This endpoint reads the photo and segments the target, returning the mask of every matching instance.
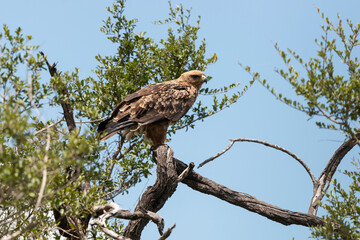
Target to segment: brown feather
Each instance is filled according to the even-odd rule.
[[[105,132],[105,139],[118,132],[123,130],[125,138],[130,138],[135,131],[141,130],[145,131],[145,138],[150,140],[153,145],[165,144],[167,129],[169,125],[174,123],[184,116],[194,103],[198,95],[199,90],[206,77],[201,71],[194,70],[182,74],[178,79],[150,85],[128,96],[120,103],[117,106],[112,113],[110,118],[100,124],[98,130],[100,134]]]

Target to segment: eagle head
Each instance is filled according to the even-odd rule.
[[[198,89],[200,89],[201,85],[205,82],[205,83],[207,82],[207,78],[205,74],[202,72],[198,70],[193,70],[186,72],[181,75],[179,79],[187,82],[194,86]]]

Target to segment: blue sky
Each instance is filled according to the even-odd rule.
[[[360,1],[287,1],[283,0],[223,1],[173,1],[173,5],[182,2],[186,8],[193,7],[192,13],[195,21],[197,15],[202,15],[200,36],[206,38],[208,54],[217,53],[219,61],[207,69],[206,74],[213,77],[208,87],[219,87],[234,82],[240,82],[243,86],[249,79],[249,75],[237,65],[239,61],[257,71],[282,93],[294,96],[289,85],[274,72],[274,67],[283,67],[280,58],[274,49],[273,43],[277,42],[282,49],[291,48],[306,59],[316,54],[315,38],[320,38],[322,33],[320,26],[323,22],[315,8],[319,7],[329,18],[335,21],[337,12],[344,18],[350,18],[355,23],[360,22]],[[175,156],[185,162],[193,161],[196,165],[225,148],[230,138],[255,138],[279,145],[292,151],[305,161],[317,177],[329,159],[344,139],[342,133],[318,129],[313,121],[303,114],[277,101],[259,84],[255,84],[238,102],[230,108],[198,124],[195,130],[178,132],[169,144],[175,152]],[[113,53],[114,47],[99,30],[108,13],[104,9],[113,1],[75,0],[60,0],[56,1],[36,0],[14,0],[1,2],[0,24],[7,24],[13,30],[18,26],[22,27],[24,32],[33,36],[33,43],[40,45],[40,49],[48,55],[49,60],[58,62],[58,68],[62,71],[72,70],[76,67],[80,68],[80,76],[85,77],[94,74],[90,71],[96,67],[97,63],[94,57],[98,54],[108,55]],[[294,211],[307,212],[312,194],[312,184],[304,169],[293,159],[282,153],[262,146],[249,143],[237,143],[231,150],[213,162],[198,170],[200,174],[237,191],[248,193],[266,202]],[[284,226],[241,208],[229,204],[213,197],[196,192],[181,184],[160,212],[168,227],[178,224],[169,239],[278,239],[307,239],[310,233],[307,228],[300,226]],[[153,25],[153,21],[165,19],[168,13],[168,3],[164,0],[147,1],[143,0],[132,0],[127,3],[127,16],[139,19],[138,31],[146,31],[148,35],[157,39],[164,35],[168,26]],[[154,177],[144,181],[127,196],[117,199],[121,207],[133,209],[139,196],[147,186],[154,184]],[[149,223],[143,234],[143,239],[157,239],[158,233],[155,225]],[[341,162],[340,169],[351,169],[352,157],[357,156],[354,151]],[[336,177],[344,181],[343,176],[337,172]]]

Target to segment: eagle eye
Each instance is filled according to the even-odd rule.
[[[199,78],[199,75],[191,75],[192,78]]]

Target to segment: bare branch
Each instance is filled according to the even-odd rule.
[[[108,118],[109,117],[104,117],[99,119],[87,121],[77,121],[74,123],[81,123],[79,124],[86,123],[90,123],[99,122],[104,120]]]
[[[96,217],[89,223],[92,225],[97,225],[101,227],[104,231],[108,235],[118,239],[116,236],[121,236],[111,230],[106,229],[106,221],[111,218],[117,218],[133,220],[144,218],[152,221],[157,224],[160,235],[163,235],[164,223],[163,218],[159,215],[153,212],[145,210],[146,209],[141,209],[132,213],[128,210],[121,209],[116,203],[112,202],[105,205],[100,205],[94,206],[93,210],[96,214]],[[119,238],[122,239],[131,239],[129,238]]]
[[[93,208],[96,213],[100,212],[104,212],[99,216],[94,219],[90,222],[90,225],[98,225],[104,233],[113,238],[119,240],[130,240],[132,239],[128,238],[122,236],[111,230],[106,227],[106,220],[115,215],[117,211],[118,212],[123,210],[115,203],[108,203],[110,204],[96,206]]]
[[[190,172],[194,167],[195,166],[193,162],[190,162],[189,166],[178,176],[178,182],[180,182],[184,180],[188,175]]]
[[[111,230],[106,227],[106,225],[99,222],[94,222],[93,225],[98,225],[105,234],[113,238],[113,239],[120,240],[132,240],[132,239],[122,236]]]
[[[312,102],[317,109],[321,112],[323,116],[327,118],[329,120],[336,124],[340,125],[344,125],[344,123],[342,123],[334,119],[326,113],[324,112],[326,111],[322,110],[322,108],[318,106],[318,104]]]
[[[67,237],[69,237],[71,240],[71,236],[73,239],[79,239],[79,237],[73,234],[72,235],[73,231],[71,230],[67,230],[57,226],[54,228],[60,231],[58,232],[62,232],[66,233]]]
[[[135,210],[146,209],[155,212],[161,209],[169,197],[173,194],[176,189],[178,176],[187,172],[187,176],[181,182],[185,184],[197,191],[214,196],[234,205],[239,206],[268,218],[273,221],[275,221],[285,225],[289,225],[293,224],[305,226],[315,226],[324,224],[322,219],[314,215],[286,210],[259,200],[253,196],[248,194],[235,191],[214,182],[204,177],[193,171],[186,170],[190,168],[183,162],[172,157],[172,151],[167,145],[160,145],[154,151],[154,155],[157,165],[157,177],[155,185],[148,188],[143,195]],[[140,239],[141,233],[148,222],[148,219],[137,219],[139,220],[130,221],[124,232],[124,236],[128,237],[134,240]],[[177,174],[172,173],[175,165]],[[232,141],[239,141],[242,139],[235,139]],[[268,144],[275,148],[276,145]],[[276,149],[283,149],[277,146]],[[289,150],[284,151],[289,154]]]
[[[60,93],[67,97],[66,98],[61,104],[62,108],[64,112],[64,116],[69,130],[70,132],[76,129],[76,126],[73,114],[73,108],[71,103],[67,86],[66,85],[61,88],[62,89],[57,89]],[[57,74],[56,63],[55,63],[51,65],[49,63],[47,60],[46,55],[42,52],[39,53],[43,56],[46,63],[47,64],[50,75],[53,77]]]
[[[85,232],[87,228],[88,223],[90,219],[91,215],[89,214],[84,217],[80,218],[74,216],[70,217],[60,213],[59,209],[54,208],[53,211],[55,220],[58,223],[60,234],[65,237],[69,237],[69,232],[74,235],[80,239],[86,239]],[[74,116],[72,103],[70,98],[70,94],[66,84],[62,86],[53,86],[59,95],[63,95],[65,98],[60,103],[69,132],[75,131],[76,127]],[[66,170],[68,174],[68,180],[72,181],[79,176],[81,171],[82,171],[81,167],[74,169],[69,165]],[[44,53],[40,52],[44,59],[47,65],[51,77],[61,76],[57,71],[56,67],[56,63],[50,65]],[[90,187],[90,182],[83,182],[79,191],[86,195]],[[67,206],[61,206],[58,208],[65,210]],[[79,158],[82,156],[77,156],[75,157]]]
[[[262,144],[268,147],[270,147],[281,151],[287,154],[293,158],[301,164],[307,172],[311,179],[314,185],[317,184],[317,181],[309,167],[307,166],[303,160],[302,160],[296,155],[290,151],[284,148],[277,145],[273,144],[263,141],[255,139],[242,138],[238,138],[236,139],[232,139],[230,140],[230,144],[222,151],[213,156],[201,163],[198,167],[199,168],[211,161],[212,161],[226,152],[232,147],[235,142],[252,142]]]
[[[40,53],[43,57],[48,67],[49,72],[52,77],[57,73],[56,65],[58,64],[54,63],[51,66],[47,60],[46,56],[41,50]]]
[[[204,165],[212,161],[222,155],[230,149],[233,145],[235,141],[234,140],[230,140],[230,143],[225,149],[211,157],[207,159],[200,164],[199,164],[197,168],[199,169],[200,168]]]
[[[253,196],[248,194],[235,191],[204,177],[192,170],[187,177],[181,182],[184,184],[197,191],[214,196],[229,203],[246,209],[266,217],[271,220],[286,225],[295,224],[309,227],[310,226],[323,225],[323,220],[316,216],[308,214],[286,210],[259,200]],[[182,173],[186,169],[187,165],[178,159],[175,159],[178,174]]]
[[[335,152],[324,169],[317,181],[317,185],[314,189],[313,197],[312,197],[308,213],[316,216],[319,200],[320,202],[324,195],[324,190],[328,188],[332,178],[342,160],[346,155],[354,146],[358,144],[358,140],[357,140],[360,136],[360,130],[358,129],[354,137],[350,138],[343,143]]]
[[[34,135],[34,136],[48,129],[49,128],[51,128],[55,126],[60,123],[60,122],[64,120],[64,116],[62,117],[57,121],[53,123],[38,131],[32,134]]]
[[[175,224],[170,228],[168,228],[165,232],[158,240],[163,240],[167,239],[170,235],[172,231],[176,226],[176,224]]]
[[[167,200],[175,191],[177,187],[178,183],[178,173],[176,172],[176,168],[173,156],[173,151],[166,145],[160,145],[153,149],[154,159],[157,164],[157,178],[154,186],[148,187],[142,196],[135,210],[135,211],[139,211],[140,209],[144,209],[148,211],[155,212],[161,209]],[[124,236],[130,237],[134,240],[140,239],[141,233],[144,228],[147,224],[149,220],[143,218],[136,220],[130,221],[124,232]]]

